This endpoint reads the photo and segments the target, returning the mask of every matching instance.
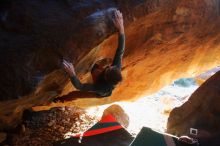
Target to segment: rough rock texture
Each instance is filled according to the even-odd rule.
[[[46,75],[51,73],[56,70],[61,68],[61,63],[62,59],[66,59],[76,64],[93,48],[115,31],[111,19],[113,15],[112,11],[119,6],[124,11],[130,11],[125,18],[125,22],[130,21],[128,17],[133,17],[138,5],[144,4],[144,1],[127,1],[123,0],[119,1],[107,0],[86,0],[82,1],[68,0],[61,1],[57,0],[53,1],[46,1],[42,0],[38,1],[32,1],[26,0],[22,1],[13,0],[9,1],[1,1],[1,21],[0,37],[1,57],[0,64],[2,69],[0,76],[1,76],[0,85],[0,100],[14,99],[28,94],[36,90],[37,84],[44,79]],[[61,76],[57,82],[55,81],[46,80],[37,91],[42,90],[45,92],[49,90],[61,90],[65,81],[63,78],[68,79],[60,72]],[[83,66],[77,70],[87,72],[89,63],[87,66]]]
[[[169,134],[170,133],[171,133],[179,135],[189,135],[189,130],[190,128],[194,128],[198,129],[198,137],[213,137],[217,135],[219,136],[220,134],[220,107],[220,71],[219,71],[198,88],[191,96],[188,101],[181,106],[172,110],[169,117],[167,126]]]
[[[195,0],[191,1],[167,1],[158,1],[154,4],[150,1],[144,6],[149,9],[145,15],[139,18],[133,17],[134,21],[126,27],[126,49],[123,62],[123,81],[114,91],[110,98],[100,99],[83,99],[75,100],[70,103],[83,106],[88,106],[107,103],[120,100],[132,100],[156,91],[165,85],[170,83],[174,80],[181,77],[190,77],[195,76],[220,64],[217,54],[219,54],[220,48],[220,32],[219,1],[199,1]],[[79,62],[78,67],[81,68],[86,66],[90,60],[97,60],[104,57],[110,58],[113,57],[116,46],[117,36],[113,35],[101,43]],[[61,94],[65,94],[72,90],[72,85],[68,83]],[[85,82],[89,80],[89,73],[80,79]],[[83,75],[80,72],[79,75]]]
[[[118,100],[132,100],[154,92],[163,86],[178,78],[195,76],[220,64],[219,56],[220,52],[220,0],[86,0],[82,1],[78,0],[48,1],[43,0],[33,1],[25,0],[21,1],[15,0],[6,1],[1,1],[0,10],[0,46],[1,50],[0,65],[1,70],[0,75],[0,98],[2,102],[0,104],[0,127],[14,126],[18,120],[23,110],[38,105],[44,105],[46,106],[35,107],[34,110],[41,110],[50,108],[55,106],[66,105],[90,106],[108,103]],[[123,13],[125,18],[126,34],[126,49],[123,62],[123,74],[124,80],[114,91],[111,97],[102,99],[77,99],[70,102],[48,104],[52,98],[68,94],[71,91],[75,90],[62,70],[60,64],[62,58],[67,59],[75,64],[77,73],[80,78],[83,82],[89,81],[89,71],[92,65],[95,61],[106,57],[110,58],[114,56],[115,49],[117,44],[117,35],[112,35],[115,31],[110,20],[112,7],[120,8]],[[80,97],[88,97],[82,93]]]
[[[70,104],[75,104],[83,106],[88,106],[107,103],[120,100],[130,100],[135,99],[147,94],[153,93],[163,86],[170,83],[175,79],[182,77],[189,77],[197,75],[218,65],[220,61],[217,56],[220,46],[219,36],[220,28],[218,27],[220,23],[218,1],[195,1],[160,1],[154,4],[150,0],[145,6],[145,10],[149,9],[145,14],[143,11],[144,16],[139,18],[133,17],[133,22],[126,25],[126,49],[123,62],[123,69],[122,73],[124,78],[122,83],[114,90],[113,94],[110,98],[100,99],[81,99],[75,100]],[[82,70],[88,67],[90,63],[101,58],[109,58],[113,57],[117,43],[117,35],[111,36],[93,49],[77,64],[77,69]],[[83,82],[90,81],[88,69],[83,76],[83,71],[79,71],[78,74]],[[63,89],[61,95],[64,95],[73,90],[71,83],[68,83]],[[81,97],[88,97],[82,93]],[[140,8],[137,12],[141,12]],[[53,106],[58,106],[59,104]]]

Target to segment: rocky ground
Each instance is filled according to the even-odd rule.
[[[85,113],[85,111],[79,108],[75,107],[63,107],[61,108],[54,108],[48,111],[40,112],[32,112],[26,111],[24,114],[24,120],[22,125],[18,128],[17,132],[12,134],[8,134],[9,140],[8,138],[8,142],[3,145],[24,146],[51,146],[53,142],[61,140],[70,137],[67,135],[70,135],[82,132],[86,130],[92,126],[97,120],[96,118],[92,117]]]

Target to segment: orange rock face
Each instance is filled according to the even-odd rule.
[[[112,96],[105,99],[81,99],[71,102],[76,105],[87,106],[101,104],[122,100],[134,100],[142,96],[150,94],[156,91],[162,87],[170,83],[174,80],[183,77],[192,77],[201,73],[218,65],[220,61],[217,57],[220,51],[220,28],[219,13],[217,13],[216,1],[199,1],[195,0],[191,1],[172,1],[145,16],[138,19],[126,27],[126,48],[123,61],[123,68],[122,72],[124,80],[114,91]],[[78,70],[87,65],[90,60],[98,60],[101,58],[113,58],[117,44],[117,36],[113,35],[104,41],[90,52],[77,66]],[[73,88],[68,84],[64,89],[63,94],[65,94]],[[85,82],[90,79],[84,78]],[[95,58],[93,53],[97,53]]]

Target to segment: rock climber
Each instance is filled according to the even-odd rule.
[[[114,16],[112,20],[115,26],[118,31],[118,47],[116,51],[116,53],[112,62],[113,63],[108,66],[100,65],[99,63],[95,63],[91,71],[91,74],[93,79],[93,83],[81,83],[79,79],[77,78],[73,64],[68,62],[65,60],[63,60],[63,66],[65,70],[69,75],[71,81],[75,88],[81,91],[93,92],[94,93],[100,97],[106,97],[111,95],[115,87],[118,83],[122,81],[121,69],[122,63],[122,58],[124,53],[125,43],[125,37],[124,30],[123,17],[122,13],[118,10],[115,10],[114,13],[113,17]]]

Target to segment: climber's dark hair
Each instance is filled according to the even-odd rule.
[[[113,84],[111,85],[115,85],[122,81],[122,77],[120,69],[119,69],[115,66],[111,67],[109,67],[107,68],[105,73],[105,77],[108,83]]]

